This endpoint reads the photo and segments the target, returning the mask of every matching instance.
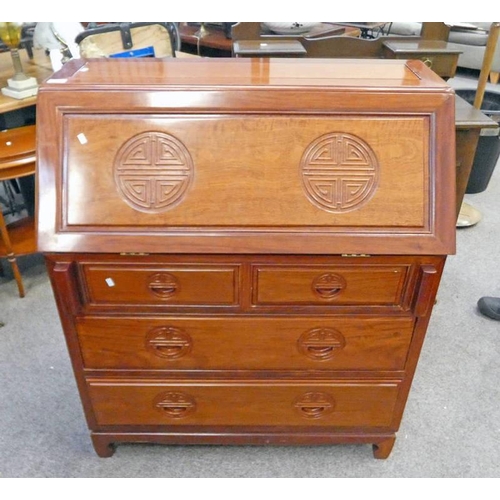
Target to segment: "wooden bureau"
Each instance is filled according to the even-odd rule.
[[[153,60],[73,60],[40,87],[38,102],[38,246],[44,252],[93,444],[99,456],[110,456],[119,442],[150,442],[184,444],[303,444],[372,443],[376,458],[389,456],[407,399],[447,254],[455,252],[455,135],[453,91],[421,62],[361,60],[257,59]]]

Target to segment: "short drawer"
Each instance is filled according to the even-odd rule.
[[[405,287],[409,272],[409,266],[403,265],[376,265],[356,266],[344,265],[322,266],[271,266],[263,265],[254,267],[253,272],[254,291],[252,301],[254,305],[333,305],[368,305],[397,306],[403,303]]]
[[[89,369],[218,370],[254,370],[258,369],[277,370],[309,369],[324,370],[403,370],[412,336],[413,322],[412,318],[361,318],[343,317],[321,318],[306,317],[288,318],[252,318],[246,317],[224,318],[202,317],[186,318],[178,317],[164,318],[142,317],[118,318],[85,317],[77,320],[77,328],[85,368]]]
[[[305,383],[290,381],[198,381],[172,382],[145,380],[138,381],[109,379],[105,380],[89,379],[88,390],[98,426],[117,425],[169,425],[254,425],[359,427],[363,426],[390,427],[393,419],[393,412],[400,385],[395,381],[359,381]]]
[[[121,264],[117,265],[88,263],[81,266],[87,300],[90,305],[125,305],[136,306],[140,305],[183,306],[214,305],[230,306],[239,304],[239,265],[198,265],[194,264],[184,265],[152,265],[142,264],[129,265]]]

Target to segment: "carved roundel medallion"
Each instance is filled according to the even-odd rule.
[[[114,165],[114,173],[115,183],[122,199],[134,209],[142,212],[157,213],[165,211],[181,202],[193,178],[193,161],[186,147],[176,138],[169,134],[158,132],[145,132],[132,137],[121,146],[115,158]]]
[[[300,169],[304,190],[309,201],[318,207],[328,212],[339,213],[347,212],[358,209],[367,203],[375,193],[378,183],[379,168],[377,158],[368,144],[361,139],[353,135],[345,133],[329,133],[318,138],[307,147],[300,162]]]

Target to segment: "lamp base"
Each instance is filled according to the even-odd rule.
[[[36,95],[38,91],[38,84],[36,78],[32,77],[26,77],[25,79],[17,80],[10,78],[7,80],[8,86],[1,89],[2,93],[7,96],[17,99],[22,99]]]

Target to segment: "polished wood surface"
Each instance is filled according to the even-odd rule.
[[[375,458],[386,458],[392,449],[412,383],[447,254],[454,251],[455,225],[454,92],[421,62],[290,59],[231,59],[226,60],[130,61],[83,61],[70,63],[40,89],[38,123],[38,230],[94,447],[99,456],[111,456],[114,442],[148,442],[190,444],[288,444],[371,443]]]
[[[0,171],[1,179],[4,180],[17,178],[34,173],[34,166],[36,158],[36,125],[30,125],[13,129],[0,131]]]
[[[382,118],[361,117],[355,121],[347,117],[289,116],[264,117],[242,114],[217,118],[217,127],[213,126],[213,116],[190,117],[165,114],[161,117],[137,117],[94,115],[69,116],[65,127],[69,147],[66,159],[67,188],[65,215],[67,227],[84,227],[97,229],[101,226],[137,226],[166,225],[170,227],[264,227],[268,230],[273,227],[289,228],[314,225],[318,227],[347,226],[354,228],[392,227],[428,230],[428,173],[425,167],[430,161],[424,139],[428,134],[429,122],[427,118],[386,116],[383,127],[376,126]],[[186,148],[195,166],[185,175],[191,175],[185,201],[176,209],[164,212],[137,211],[133,204],[126,205],[118,212],[109,209],[121,200],[119,191],[113,197],[116,176],[101,171],[102,163],[112,165],[126,137],[140,136],[151,130],[168,135],[175,129],[175,136]],[[309,145],[333,130],[343,131],[336,141],[351,141],[350,137],[362,136],[366,142],[374,145],[373,152],[381,166],[377,190],[366,210],[337,213],[318,210],[303,193],[308,173],[304,174],[301,182],[297,182],[297,167]],[[272,157],[275,168],[266,170],[266,176],[261,176],[262,166]],[[102,135],[102,127],[120,133]],[[405,169],[397,168],[404,154]],[[81,164],[86,166],[87,175],[81,176]],[[389,199],[392,207],[389,213],[385,208]],[[101,219],[103,211],[108,213],[106,220]],[[87,139],[80,143],[81,133]],[[237,154],[241,159],[237,162],[233,161]],[[143,140],[155,140],[152,135]],[[390,140],[391,148],[384,147]],[[237,175],[244,169],[245,176]]]
[[[40,49],[33,49],[34,58],[30,60],[25,50],[20,50],[19,52],[24,72],[28,76],[35,77],[39,84],[49,77],[53,72],[50,61],[44,50]],[[0,113],[12,111],[36,104],[36,96],[29,97],[24,99],[15,99],[4,95],[0,92]],[[9,52],[0,53],[0,88],[7,86],[7,79],[12,77],[14,73],[11,56]]]
[[[102,369],[121,370],[148,369],[168,371],[177,370],[231,370],[240,372],[244,370],[300,370],[309,369],[326,371],[331,370],[404,370],[413,328],[413,320],[408,317],[368,317],[362,322],[349,316],[314,317],[232,317],[136,316],[112,317],[87,316],[77,320],[77,328],[85,369],[90,370]]]
[[[26,126],[0,132],[0,181],[4,181],[23,177],[35,174],[35,152],[36,126]],[[16,256],[37,252],[35,225],[34,219],[27,216],[8,225],[0,209],[0,257],[6,257],[11,265],[18,288],[20,297],[24,297],[25,291],[20,271],[17,263]]]
[[[110,304],[128,306],[135,304],[161,305],[162,308],[169,305],[207,305],[212,304],[231,305],[237,303],[238,297],[238,266],[223,266],[207,262],[207,264],[170,265],[166,263],[162,265],[146,265],[142,268],[135,263],[128,266],[121,263],[116,265],[94,264],[89,263],[82,266],[89,304],[98,305]]]
[[[301,68],[298,72],[297,62],[292,60],[270,59],[265,60],[224,58],[194,58],[188,57],[163,60],[151,59],[118,60],[114,59],[84,60],[79,59],[70,61],[41,87],[43,93],[61,92],[65,94],[84,90],[100,92],[110,89],[119,89],[124,92],[141,89],[154,97],[153,109],[169,105],[168,95],[178,89],[227,90],[227,86],[238,91],[242,87],[259,95],[258,90],[273,91],[273,86],[292,87],[295,92],[307,93],[308,88],[341,89],[347,86],[383,90],[408,88],[415,92],[420,88],[446,94],[452,91],[443,81],[418,62],[406,64],[400,61],[358,60],[300,60]],[[222,110],[224,103],[215,101],[196,104],[195,109],[209,108]],[[193,102],[186,99],[190,95],[176,94],[172,97],[184,97],[177,105],[177,109],[194,106]],[[304,110],[305,106],[295,102],[286,102],[294,110]],[[271,107],[277,110],[283,107],[283,102],[279,101]],[[119,108],[119,102],[109,102],[110,109]],[[315,109],[320,109],[322,102],[316,98]],[[347,102],[340,110],[347,109]],[[307,101],[308,106],[315,104]],[[258,101],[254,105],[258,110]],[[210,96],[217,97],[217,93]]]
[[[325,266],[311,266],[309,262],[304,261],[304,265],[284,266],[282,261],[279,266],[265,265],[256,265],[253,273],[254,281],[254,304],[313,304],[319,306],[329,307],[334,304],[351,305],[357,304],[370,305],[396,305],[401,304],[409,266],[374,266],[372,262],[369,268],[362,264],[358,266],[352,265],[344,266],[339,262],[338,266],[333,265]],[[342,275],[342,280],[335,278]]]
[[[61,140],[55,127],[41,127],[39,155],[40,172],[40,250],[72,251],[76,240],[81,251],[162,252],[168,236],[168,252],[237,252],[320,253],[325,246],[338,253],[446,253],[454,249],[454,230],[450,229],[454,192],[454,174],[447,165],[454,162],[453,123],[448,117],[454,108],[453,94],[444,82],[418,62],[303,60],[304,71],[297,71],[297,61],[292,59],[201,59],[170,61],[117,61],[105,60],[69,63],[41,89],[39,110],[57,120],[53,103],[64,109],[64,158],[59,157],[62,150],[47,146]],[[116,166],[129,147],[124,143],[134,137],[149,144],[172,139],[184,159],[175,194],[171,192],[173,209],[167,211],[133,206],[146,201],[123,202],[129,196],[144,197],[124,191],[136,189],[119,181],[120,189],[115,189],[116,178],[128,175],[125,168]],[[324,200],[315,178],[316,168],[307,166],[321,136],[331,134],[326,140],[353,146],[369,165],[361,182],[374,196],[359,210],[344,210],[341,215]],[[54,183],[55,165],[65,163],[65,185],[57,191],[42,188]],[[168,233],[148,231],[142,238],[135,238],[130,228],[168,227]],[[440,138],[440,145],[430,156],[426,137],[432,120],[434,141]],[[111,92],[114,99],[100,99],[96,107],[96,96]],[[147,115],[130,115],[128,111],[149,109]],[[270,158],[277,167],[260,171]],[[355,84],[356,95],[344,89]],[[101,134],[102,127],[115,131],[111,134]],[[431,172],[437,183],[430,191]],[[361,111],[364,115],[354,120],[349,117]],[[389,199],[392,211],[385,210]],[[357,136],[367,136],[358,144]],[[404,169],[398,168],[404,156]],[[386,238],[380,231],[395,236]],[[180,113],[189,108],[189,116]]]
[[[332,381],[328,383],[302,381],[298,383],[282,382],[270,385],[268,381],[254,382],[219,381],[204,384],[180,381],[144,380],[88,379],[88,387],[98,426],[126,425],[173,426],[201,425],[205,426],[216,425],[222,422],[227,426],[285,426],[290,428],[306,425],[310,428],[316,426],[392,428],[392,410],[398,395],[398,381],[388,381],[384,384],[355,381]]]

